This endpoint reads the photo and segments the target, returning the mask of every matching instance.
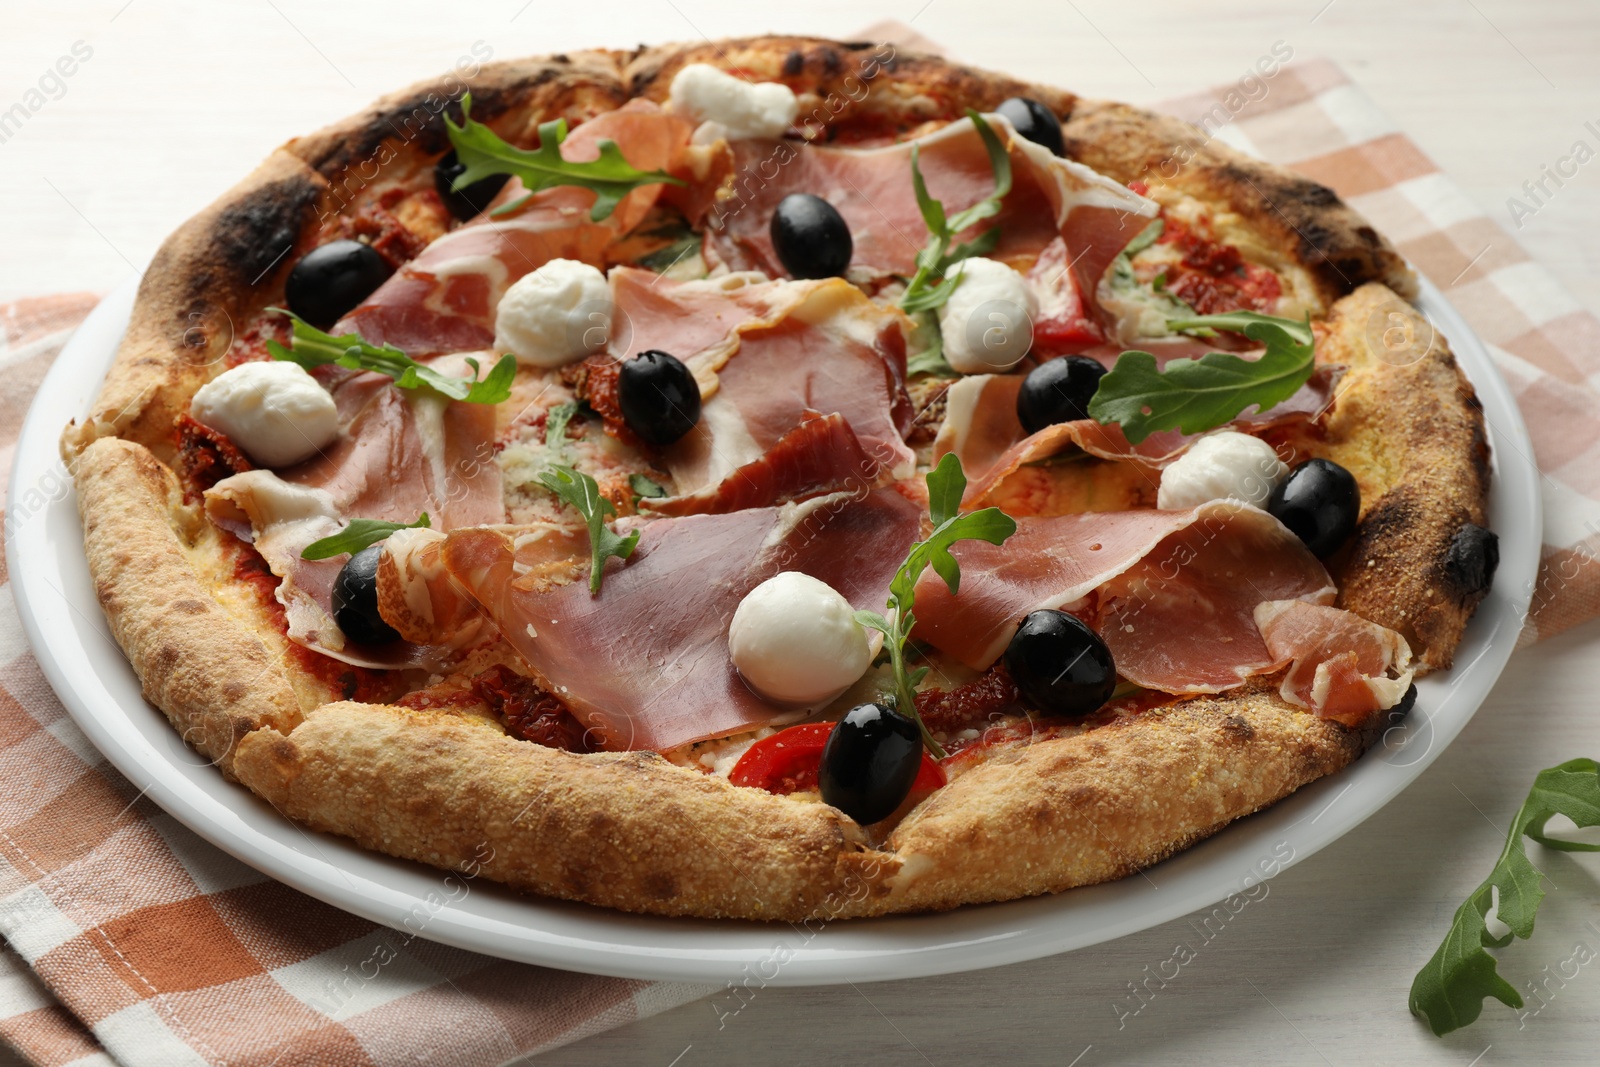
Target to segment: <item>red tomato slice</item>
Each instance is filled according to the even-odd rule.
[[[835,723],[802,723],[754,743],[737,762],[730,772],[730,780],[736,785],[760,788],[776,794],[816,789],[822,750]],[[946,785],[947,778],[937,762],[924,751],[918,775],[912,786],[912,792],[928,792]]]

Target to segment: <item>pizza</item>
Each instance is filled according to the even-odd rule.
[[[485,876],[527,892],[641,913],[787,921],[933,910],[1059,891],[1129,875],[1351,763],[1414,704],[1416,676],[1445,669],[1496,568],[1485,511],[1490,459],[1480,406],[1446,343],[1415,308],[1416,278],[1391,244],[1331,191],[1157,115],[878,44],[765,37],[494,63],[387,97],[355,117],[289,143],[165,242],[144,278],[124,341],[90,413],[63,434],[98,600],[147,697],[217,770],[297,822],[397,857]]]

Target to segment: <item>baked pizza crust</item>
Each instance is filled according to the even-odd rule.
[[[1149,865],[1355,759],[1376,731],[1353,731],[1285,704],[1266,680],[1224,696],[1195,698],[1077,736],[1020,747],[965,773],[911,812],[881,847],[832,807],[733,785],[647,753],[575,755],[513,739],[488,715],[323,700],[272,642],[270,611],[227,595],[227,585],[171,470],[174,423],[200,384],[222,370],[233,327],[279,301],[289,262],[316,242],[329,212],[369,201],[395,176],[415,175],[446,147],[440,110],[461,82],[450,78],[416,85],[343,122],[291,143],[167,241],[145,278],[126,340],[91,417],[65,431],[62,449],[78,481],[89,566],[117,641],[180,735],[290,817],[387,853],[453,869],[470,869],[531,892],[652,914],[792,920],[935,909],[1046,892],[1115,878]],[[773,37],[615,53],[587,53],[487,65],[471,80],[475,115],[511,138],[559,114],[576,121],[640,95],[661,99],[673,72],[687,61],[731,62],[759,77],[780,77],[802,94],[802,108],[846,97],[828,129],[842,138],[900,133],[1023,93],[1063,114],[1072,153],[1119,178],[1130,153],[1171,136],[1170,121],[879,45]],[[1329,192],[1213,145],[1201,150],[1216,166],[1192,170],[1188,194],[1226,203],[1271,238],[1281,203],[1251,210],[1241,190],[1294,191],[1290,229],[1327,237],[1294,245],[1330,304],[1363,282],[1380,278],[1405,294],[1413,284],[1398,255]],[[1425,598],[1446,513],[1482,517],[1483,481],[1443,492],[1440,478],[1394,479],[1379,493],[1353,558],[1380,561],[1416,579]],[[1446,456],[1482,419],[1448,354],[1418,363],[1407,413],[1432,403],[1448,406],[1453,436],[1432,455]],[[1415,436],[1383,415],[1388,385],[1374,366],[1366,415],[1349,414],[1334,445],[1353,452],[1373,433],[1412,450]],[[1434,617],[1408,632],[1452,646],[1471,605],[1448,608],[1434,596]],[[1382,580],[1354,575],[1346,599],[1359,613],[1380,612]],[[1354,310],[1329,326],[1339,344],[1353,344]],[[378,176],[352,184],[351,169],[386,153]],[[1357,294],[1363,309],[1395,298],[1376,287]],[[854,84],[871,61],[873,90],[857,103]],[[1349,398],[1364,379],[1352,371]]]

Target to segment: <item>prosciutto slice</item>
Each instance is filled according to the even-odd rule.
[[[698,426],[663,455],[680,496],[644,504],[657,513],[674,514],[764,506],[801,495],[839,489],[863,489],[913,473],[914,456],[902,438],[915,416],[904,387],[906,320],[899,312],[876,305],[841,279],[773,282],[746,274],[705,281],[675,283],[645,271],[618,267],[609,275],[621,329],[613,332],[610,355],[625,360],[649,348],[665,349],[684,360],[696,377],[704,405]]]
[[[331,616],[331,587],[347,556],[318,561],[302,560],[299,553],[311,542],[336,532],[352,517],[409,523],[426,511],[436,530],[505,521],[500,475],[493,458],[494,416],[493,406],[455,402],[439,395],[395,389],[390,378],[374,374],[342,372],[332,387],[344,429],[338,441],[318,457],[284,471],[252,470],[223,479],[205,493],[207,513],[219,525],[252,542],[280,581],[276,595],[285,608],[290,640],[345,662],[368,667],[432,666],[449,650],[432,646],[359,647],[347,642]],[[454,356],[434,364],[452,375],[469,369]]]
[[[952,597],[938,576],[926,572],[916,586],[916,636],[980,671],[999,658],[1023,617],[1035,609],[1054,608],[1077,613],[1107,641],[1120,675],[1144,687],[1180,694],[1219,692],[1281,664],[1256,627],[1255,610],[1263,602],[1293,600],[1330,604],[1336,591],[1325,569],[1284,526],[1263,511],[1233,502],[1213,502],[1188,511],[1135,511],[1018,519],[1018,531],[1002,546],[966,541],[953,548],[962,573],[959,595]]]
[[[786,142],[742,141],[731,146],[735,180],[708,217],[708,250],[735,270],[754,269],[776,277],[785,273],[770,241],[769,224],[775,205],[791,192],[821,195],[842,214],[853,235],[852,268],[872,273],[910,275],[928,234],[911,183],[911,149],[915,143],[928,191],[952,215],[993,194],[993,174],[983,142],[973,122],[965,118],[916,141],[869,149],[789,146]],[[994,114],[984,116],[1008,148],[1014,182],[998,216],[957,237],[964,241],[997,224],[1001,237],[991,257],[1032,261],[1060,238],[1079,294],[1095,294],[1101,276],[1121,249],[1157,214],[1158,206],[1108,178],[1019,137],[1006,119]]]
[[[1155,431],[1137,445],[1129,442],[1118,425],[1085,420],[1053,425],[1032,435],[1026,434],[1015,412],[1023,374],[966,376],[953,383],[946,395],[946,416],[934,445],[935,461],[947,453],[956,453],[970,479],[963,506],[980,507],[999,484],[1024,465],[1057,455],[1073,445],[1099,457],[1135,463],[1155,474],[1183,454],[1200,437],[1175,431]],[[1320,369],[1293,396],[1265,412],[1245,412],[1228,426],[1242,432],[1257,432],[1288,423],[1314,420],[1331,405],[1336,377],[1332,370]]]
[[[560,186],[540,191],[514,214],[498,219],[485,214],[433,242],[341,321],[332,332],[354,331],[374,344],[391,343],[413,356],[484,349],[493,344],[495,311],[502,295],[513,282],[553,259],[566,257],[600,266],[607,245],[642,221],[665,187],[651,184],[631,191],[608,218],[598,223],[588,220],[595,193],[578,187]],[[600,139],[613,139],[628,162],[640,170],[672,170],[685,153],[694,124],[647,101],[637,100],[579,125],[561,146],[562,157],[576,162],[598,159]],[[496,206],[522,197],[527,190],[514,178],[494,201]]]
[[[587,580],[552,586],[536,572],[518,578],[511,540],[490,530],[451,532],[444,548],[445,565],[542,679],[608,749],[664,750],[765,725],[794,711],[765,702],[745,686],[730,663],[726,628],[739,601],[756,585],[783,570],[800,570],[832,585],[857,608],[882,608],[891,578],[920,527],[921,509],[890,489],[859,496],[839,494],[781,507],[656,520],[646,524],[631,560],[609,562],[600,596],[590,596]]]
[[[1402,699],[1414,676],[1409,645],[1402,635],[1340,609],[1291,600],[1262,602],[1255,608],[1255,619],[1270,653],[1280,661],[1292,663],[1280,687],[1281,695],[1293,704],[1314,709],[1319,715],[1359,728],[1376,710],[1392,707]]]

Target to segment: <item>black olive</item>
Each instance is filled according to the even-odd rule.
[[[288,309],[318,329],[328,329],[380,286],[393,272],[387,260],[371,246],[354,240],[337,240],[311,250],[296,262],[287,279],[285,293]]]
[[[1057,156],[1065,155],[1060,121],[1045,105],[1034,99],[1022,97],[1013,97],[1005,100],[994,110],[1009,120],[1020,136],[1044,147]]]
[[[1082,621],[1066,612],[1042,608],[1026,616],[1004,653],[1005,666],[1028,704],[1047,714],[1080,717],[1098,710],[1109,699],[1117,683],[1112,654],[1102,639]]]
[[[436,191],[453,216],[461,220],[471,219],[485,210],[509,179],[509,175],[492,175],[471,183],[459,191],[453,191],[451,187],[455,179],[465,172],[466,168],[459,160],[456,152],[453,148],[435,164],[434,183]]]
[[[907,797],[920,769],[923,745],[918,723],[883,704],[869,703],[852,708],[831,731],[822,751],[818,779],[822,799],[864,826],[878,821],[893,813]]]
[[[1293,469],[1275,488],[1268,499],[1266,510],[1277,518],[1297,536],[1316,557],[1326,558],[1343,545],[1355,531],[1360,511],[1360,493],[1355,479],[1347,469],[1329,460],[1319,458],[1306,461]]]
[[[1498,538],[1491,530],[1468,522],[1461,527],[1452,541],[1445,558],[1445,571],[1452,583],[1463,596],[1472,596],[1487,590],[1490,586],[1499,561]]]
[[[375,544],[353,555],[340,570],[332,588],[331,598],[334,620],[348,638],[362,644],[383,644],[397,639],[400,635],[382,619],[378,609],[377,572],[382,548],[381,544]]]
[[[841,214],[828,202],[815,195],[797,193],[786,196],[775,209],[770,224],[770,234],[774,249],[785,270],[795,279],[818,279],[839,276],[846,270],[853,252],[853,240],[848,226]]]
[[[1087,408],[1107,370],[1099,361],[1083,356],[1069,356],[1047,360],[1032,370],[1025,378],[1018,394],[1016,409],[1019,420],[1027,433],[1032,434],[1056,424],[1091,418]]]
[[[697,424],[701,411],[701,398],[698,385],[687,366],[671,354],[657,350],[647,350],[622,364],[617,383],[619,405],[626,424],[638,437],[653,445],[666,446],[680,439]]]

